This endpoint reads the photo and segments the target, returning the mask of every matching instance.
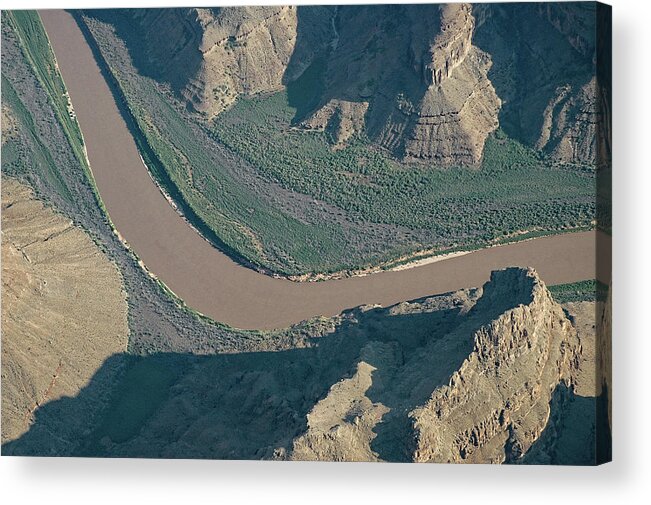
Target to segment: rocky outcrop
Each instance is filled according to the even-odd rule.
[[[376,385],[394,370],[400,359],[399,346],[390,343],[372,342],[363,347],[355,372],[351,378],[344,379],[332,386],[327,396],[316,404],[307,417],[307,432],[294,441],[291,456],[295,460],[334,461],[378,461],[378,455],[371,449],[371,443],[376,436],[372,429],[390,409],[380,402],[374,402],[367,397],[367,393],[371,386]]]
[[[550,414],[550,402],[556,386],[562,381],[569,384],[577,363],[579,344],[576,332],[559,305],[555,303],[541,280],[530,270],[525,275],[531,282],[531,301],[513,308],[476,332],[473,351],[451,378],[449,384],[436,390],[428,402],[410,414],[414,422],[416,445],[413,459],[418,462],[483,463],[514,462],[524,454],[544,430]],[[504,286],[513,286],[512,281],[522,285],[522,274],[516,271],[507,271],[500,274]]]
[[[473,6],[473,13],[476,19],[475,44],[491,55],[494,64],[488,76],[504,103],[500,115],[500,123],[507,134],[563,163],[594,164],[598,156],[598,146],[603,144],[605,134],[598,132],[604,113],[599,103],[602,93],[596,79],[596,3],[584,3],[496,4],[478,4]]]
[[[535,147],[549,154],[555,159],[562,162],[595,164],[600,160],[608,159],[610,155],[609,110],[609,101],[606,97],[605,82],[600,82],[596,65],[598,56],[595,35],[597,31],[598,14],[594,4],[566,4],[540,3],[538,7],[538,14],[550,23],[557,32],[561,34],[570,46],[587,61],[592,62],[591,68],[594,74],[584,81],[572,81],[565,76],[569,82],[558,87],[556,94],[549,102],[543,114],[543,123],[540,137]],[[606,71],[607,62],[600,61],[601,70]],[[606,37],[606,28],[601,28],[602,39]]]
[[[256,7],[229,7],[209,9],[141,9],[130,11],[128,18],[130,23],[136,23],[139,28],[138,39],[147,47],[143,66],[163,80],[169,82],[189,105],[211,118],[226,108],[241,94],[250,94],[281,89],[283,76],[294,50],[297,34],[297,15],[295,6],[260,6]]]
[[[421,462],[516,463],[540,436],[547,425],[554,396],[559,387],[572,388],[580,362],[581,345],[576,330],[533,270],[513,268],[493,273],[480,298],[467,313],[459,327],[407,358],[408,353],[396,343],[371,342],[363,348],[352,376],[333,385],[327,395],[307,414],[307,432],[295,439],[289,455],[291,459],[350,461],[393,459]],[[482,319],[491,318],[493,313],[495,318],[479,326],[472,336],[465,333]],[[465,359],[461,356],[469,339],[473,344]]]
[[[414,162],[420,159],[432,160],[438,165],[477,165],[481,160],[486,137],[498,127],[498,114],[501,102],[487,76],[491,63],[490,56],[471,45],[475,22],[470,4],[440,5],[440,21],[438,30],[425,50],[422,65],[424,82],[427,87],[421,100],[410,113],[411,117],[408,121],[412,126],[405,133],[403,157]],[[418,50],[413,48],[418,45],[412,39],[412,49],[415,61],[419,62]]]
[[[501,103],[486,75],[491,65],[490,56],[472,46],[474,20],[469,3],[444,5],[376,6],[370,8],[352,8],[339,13],[339,42],[328,58],[328,72],[322,105],[304,124],[310,125],[331,114],[333,103],[341,102],[364,104],[356,108],[368,109],[364,115],[363,130],[370,138],[399,157],[412,161],[429,160],[440,166],[480,163],[486,136],[498,127],[497,115]],[[338,146],[345,141],[345,135],[335,139]],[[406,19],[398,28],[394,19]]]
[[[334,142],[335,147],[343,147],[353,136],[361,134],[364,128],[365,116],[368,109],[368,102],[354,102],[350,101],[333,99],[320,109],[307,120],[301,123],[301,126],[307,129],[312,129],[320,131],[326,131],[330,133]]]
[[[361,133],[399,158],[441,165],[476,165],[481,162],[485,140],[499,125],[511,136],[563,163],[594,164],[609,132],[595,133],[609,106],[603,107],[603,85],[595,82],[595,6],[591,4],[463,4],[320,7],[286,7],[274,6],[203,9],[152,9],[123,11],[121,20],[113,20],[130,47],[139,70],[169,84],[186,104],[210,120],[232,104],[238,96],[277,91],[296,83],[307,103],[297,106],[296,124],[306,128],[329,131],[335,148],[340,148]],[[315,75],[299,82],[308,70]]]
[[[210,9],[197,9],[198,18],[202,31],[202,39],[199,48],[202,54],[202,65],[198,75],[201,81],[202,86],[189,87],[185,92],[196,108],[212,116],[231,104],[239,94],[253,94],[264,91],[279,90],[282,86],[282,79],[293,52],[296,40],[297,18],[295,6],[271,6],[269,7],[254,7],[222,8],[217,11]]]
[[[570,84],[559,87],[556,94],[547,106],[543,114],[543,122],[540,136],[534,147],[551,155],[554,159],[568,163],[594,163],[597,158],[598,145],[605,140],[599,138],[603,130],[598,126],[602,120],[598,103],[598,94],[596,77],[591,80],[577,90]]]
[[[101,252],[88,235],[36,199],[29,188],[3,176],[2,186],[2,443],[16,439],[28,430],[39,406],[59,398],[77,395],[95,374],[109,355],[126,350],[128,334],[126,297],[118,270]],[[74,441],[67,434],[82,431],[95,407],[107,400],[101,393],[71,411],[70,420],[54,418],[53,426],[60,422],[62,429],[53,440],[62,455]],[[114,371],[103,374],[104,385],[110,387]]]
[[[475,23],[470,4],[438,5],[321,7],[240,7],[236,8],[133,10],[111,15],[116,19],[108,19],[127,42],[139,70],[169,84],[187,105],[211,119],[233,103],[238,96],[277,91],[294,83],[303,87],[307,84],[297,81],[308,71],[315,73],[309,79],[311,88],[301,90],[300,95],[310,95],[307,110],[299,112],[296,122],[302,127],[329,131],[335,148],[343,147],[354,137],[363,133],[396,155],[413,161],[431,160],[440,165],[477,164],[481,159],[486,136],[496,128],[500,102],[486,76],[490,66],[490,57],[473,46],[472,39]],[[318,60],[321,70],[309,67]]]
[[[471,4],[447,4],[440,7],[440,23],[439,32],[434,38],[433,42],[429,47],[427,60],[423,67],[423,76],[427,85],[440,85],[445,79],[450,77],[453,70],[463,62],[471,48],[474,25],[474,19],[471,13]]]
[[[501,103],[487,75],[491,62],[489,56],[476,48],[468,46],[467,57],[456,63],[454,72],[443,74],[444,78],[427,89],[415,115],[413,129],[405,140],[404,157],[409,160],[431,159],[438,165],[476,165],[481,161],[485,141],[488,135],[498,127],[498,114]]]
[[[512,268],[495,272],[483,288],[463,290],[386,308],[362,307],[328,319],[287,330],[296,337],[294,347],[267,352],[245,352],[201,356],[169,353],[129,360],[128,369],[116,386],[124,397],[141,401],[148,414],[139,413],[124,426],[114,430],[116,413],[132,408],[118,397],[97,431],[81,436],[80,445],[65,453],[138,457],[360,461],[414,461],[516,463],[551,461],[560,453],[571,456],[567,461],[582,464],[593,462],[595,413],[588,398],[577,397],[572,391],[589,395],[594,389],[594,377],[589,368],[578,374],[577,367],[594,364],[588,339],[581,338],[536,273],[530,269]],[[54,400],[35,412],[41,422],[33,425],[66,432],[65,418],[98,393],[99,372],[73,401]],[[58,445],[55,438],[33,428],[23,437],[2,447],[7,453],[28,454]],[[572,422],[581,421],[576,435]],[[53,414],[62,422],[53,427]],[[578,443],[588,450],[573,450]]]

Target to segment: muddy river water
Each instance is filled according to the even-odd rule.
[[[321,282],[299,283],[267,276],[240,265],[208,243],[177,214],[151,179],[111,92],[83,35],[72,16],[65,11],[40,11],[83,134],[93,175],[106,208],[117,230],[148,268],[190,307],[214,319],[235,327],[249,329],[267,329],[284,327],[316,315],[329,316],[362,304],[388,305],[433,294],[480,285],[487,281],[492,270],[514,265],[535,267],[545,282],[555,284],[595,278],[597,232],[585,232],[556,235],[482,250],[405,270],[382,272],[366,276]]]

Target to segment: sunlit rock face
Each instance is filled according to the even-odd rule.
[[[444,166],[480,164],[487,136],[500,126],[518,133],[515,137],[563,163],[594,163],[599,143],[597,127],[601,118],[602,84],[594,80],[595,39],[595,7],[577,4],[496,5],[462,4],[295,7],[279,6],[197,9],[123,10],[116,22],[129,34],[127,43],[138,61],[140,70],[167,84],[188,107],[210,120],[234,103],[238,97],[279,91],[289,86],[308,86],[309,102],[296,116],[296,124],[305,128],[330,131],[334,148],[340,148],[362,134],[402,159]]]
[[[307,416],[307,431],[294,440],[289,457],[293,459],[351,461],[380,460],[387,457],[406,461],[452,463],[516,463],[522,458],[548,425],[554,395],[574,387],[579,366],[581,347],[577,332],[534,270],[512,268],[494,273],[478,299],[464,317],[465,323],[415,352],[407,351],[397,343],[372,342],[363,347],[351,376],[333,384],[327,395],[315,405]],[[472,321],[486,320],[474,331]]]
[[[426,404],[411,413],[414,423],[416,446],[413,460],[421,462],[480,463],[516,462],[538,438],[546,426],[550,415],[550,402],[559,383],[570,385],[578,367],[578,359],[580,348],[576,330],[534,271],[513,270],[493,273],[491,282],[485,288],[483,302],[504,296],[493,286],[511,286],[520,290],[529,283],[530,301],[507,310],[496,319],[476,332],[474,348],[457,372],[452,375],[448,385],[436,390]]]

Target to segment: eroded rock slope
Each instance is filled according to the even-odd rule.
[[[530,301],[510,309],[475,333],[473,351],[451,378],[448,385],[436,390],[426,404],[412,412],[416,437],[414,460],[424,462],[485,462],[498,463],[515,461],[528,450],[546,426],[550,413],[550,403],[554,390],[561,381],[569,385],[578,368],[579,342],[575,329],[540,280],[530,270],[525,277],[512,271],[502,286],[510,286],[530,293]],[[495,291],[490,294],[496,298],[509,296],[504,292]]]
[[[589,448],[595,412],[586,399],[574,402],[575,388],[588,395],[595,387],[581,367],[595,360],[581,357],[585,344],[534,270],[514,268],[495,272],[482,289],[469,289],[386,308],[362,307],[329,320],[317,321],[291,329],[294,347],[274,352],[245,352],[207,356],[160,354],[128,361],[128,369],[117,384],[105,420],[83,436],[70,454],[155,457],[319,460],[525,463],[556,460],[558,451],[552,432],[561,432],[566,446],[569,440]],[[37,440],[40,448],[52,443],[33,429],[22,438],[2,448],[11,454],[25,453]],[[61,410],[55,400],[36,412],[43,426],[51,422],[51,412]],[[572,423],[579,410],[587,427],[577,439]],[[92,397],[97,386],[93,379],[78,398]],[[582,463],[591,463],[589,450]],[[534,456],[526,458],[535,444]]]
[[[334,129],[339,145],[353,135],[364,131],[369,137],[401,158],[416,160],[434,160],[438,165],[475,164],[480,161],[486,136],[498,127],[497,114],[501,103],[486,75],[491,65],[490,56],[471,45],[475,22],[470,4],[375,6],[341,8],[336,14],[336,21],[339,26],[337,44],[329,53],[323,79],[324,92],[316,112],[304,122],[304,126]],[[342,107],[341,103],[358,105]]]
[[[280,90],[291,59],[302,53],[301,59],[309,63],[313,55],[309,47],[296,49],[298,16],[296,6],[247,6],[240,7],[163,9],[136,9],[94,14],[101,18],[105,16],[118,27],[118,34],[125,38],[140,71],[167,83],[195,110],[210,118],[218,114],[231,104],[241,93],[246,95]],[[308,28],[308,39],[320,37],[320,27]],[[294,62],[302,72],[305,62]],[[317,7],[313,12],[318,13],[321,8]]]
[[[595,35],[599,18],[596,3],[576,3],[560,4],[477,4],[472,7],[476,20],[475,43],[491,55],[494,64],[488,75],[503,103],[499,123],[508,134],[561,162],[594,164],[597,159],[599,145],[606,141],[607,136],[600,128],[608,119],[609,111],[601,103],[608,83],[597,79],[597,51]]]
[[[83,231],[36,199],[29,187],[3,176],[2,186],[2,443],[16,439],[25,433],[33,422],[37,408],[59,398],[77,395],[102,366],[108,355],[125,351],[128,336],[126,296],[118,270]],[[51,433],[53,445],[60,451],[66,446],[66,434],[82,428],[106,399],[98,395],[78,404],[54,425],[62,431]],[[109,388],[112,375],[108,369],[102,374],[103,388]]]
[[[364,460],[385,459],[424,462],[453,462],[500,463],[517,461],[540,435],[548,422],[552,394],[560,383],[570,385],[577,366],[579,343],[575,330],[559,305],[554,302],[543,283],[532,270],[512,269],[494,273],[480,298],[457,328],[406,359],[390,345],[368,344],[363,350],[353,376],[332,386],[328,395],[314,407],[307,417],[308,431],[293,442],[292,459]],[[495,314],[495,318],[473,330],[481,318]]]
[[[234,8],[129,10],[92,16],[108,16],[128,45],[140,71],[170,85],[180,99],[207,118],[213,118],[243,95],[273,92],[296,85],[297,124],[306,128],[328,130],[337,149],[361,133],[402,159],[431,161],[438,165],[479,164],[486,137],[501,125],[510,135],[564,163],[594,163],[606,135],[598,126],[608,112],[603,106],[606,84],[595,79],[597,51],[595,39],[597,16],[594,4],[462,4],[298,7],[276,6]]]

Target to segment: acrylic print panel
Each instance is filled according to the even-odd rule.
[[[611,400],[610,361],[611,108],[610,6],[586,3],[282,6],[209,8],[6,11],[2,12],[2,451],[6,455],[594,465],[610,460]]]

